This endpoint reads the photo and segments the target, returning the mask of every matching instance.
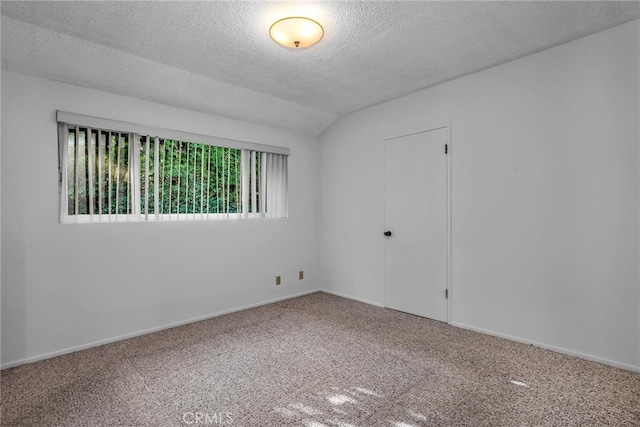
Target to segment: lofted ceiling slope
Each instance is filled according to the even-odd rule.
[[[320,135],[339,116],[540,51],[640,17],[640,3],[601,1],[575,2],[386,2],[343,1],[325,2],[169,2],[108,1],[60,2],[2,1],[2,69],[13,71],[136,97],[198,111],[275,126],[312,135]],[[306,50],[292,51],[275,44],[268,36],[268,28],[276,19],[292,15],[304,15],[319,20],[325,27],[325,37],[320,43]]]

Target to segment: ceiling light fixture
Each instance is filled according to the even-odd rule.
[[[288,17],[276,21],[270,28],[269,33],[271,38],[278,43],[288,48],[304,48],[312,45],[321,40],[324,35],[324,29],[318,22],[312,19],[304,17]]]

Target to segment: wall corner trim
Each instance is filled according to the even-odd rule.
[[[384,304],[379,303],[364,299],[356,297],[346,294],[333,291],[331,290],[321,289],[318,291],[322,292],[340,297],[352,300],[370,305],[384,308]]]

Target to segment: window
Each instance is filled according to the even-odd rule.
[[[168,130],[154,129],[132,124],[67,113],[59,111],[57,115],[59,127],[61,222],[88,222],[192,220],[232,218],[281,218],[287,216],[287,171],[288,149]]]

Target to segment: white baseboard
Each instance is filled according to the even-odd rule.
[[[315,289],[230,309],[160,326],[89,343],[6,363],[0,364],[0,369],[5,369],[54,357],[106,344],[179,326],[200,321],[235,312],[281,301],[319,292],[323,292],[348,299],[383,308],[383,304],[325,289]],[[491,331],[452,321],[450,325],[477,332],[535,346],[553,351],[627,370],[640,373],[640,366],[631,365],[559,347]]]
[[[365,299],[359,298],[349,295],[333,291],[324,289],[320,289],[320,291],[326,293],[330,294],[344,298],[349,299],[360,302],[370,305],[380,307],[384,307],[384,305],[382,304],[371,301]]]
[[[319,288],[290,295],[247,305],[202,316],[172,323],[127,334],[88,343],[60,350],[1,364],[0,370],[15,367],[23,364],[30,363],[67,354],[86,349],[106,344],[171,328],[208,319],[235,312],[281,301],[319,292]]]
[[[526,344],[530,344],[545,349],[591,361],[600,363],[633,372],[640,372],[640,366],[635,366],[600,357],[594,356],[576,351],[568,350],[566,348],[558,347],[529,340],[522,338],[478,328],[461,323],[455,322],[450,322],[449,325],[492,336]],[[330,294],[360,302],[378,307],[383,307],[385,305],[341,293],[320,288],[320,292],[324,292]]]
[[[600,363],[618,368],[640,373],[640,366],[635,366],[583,353],[570,350],[560,347],[537,342],[517,337],[499,333],[484,329],[471,326],[456,322],[450,322],[449,325],[481,333],[506,339],[513,341],[531,345],[564,354]],[[319,291],[360,302],[379,307],[384,307],[384,305],[374,302],[344,294],[337,292],[323,289]]]
[[[564,348],[546,344],[504,334],[495,332],[488,330],[471,326],[456,322],[451,322],[450,325],[477,332],[526,344],[528,344],[556,352],[600,363],[618,368],[640,373],[640,366],[635,366],[595,356],[570,350]]]

